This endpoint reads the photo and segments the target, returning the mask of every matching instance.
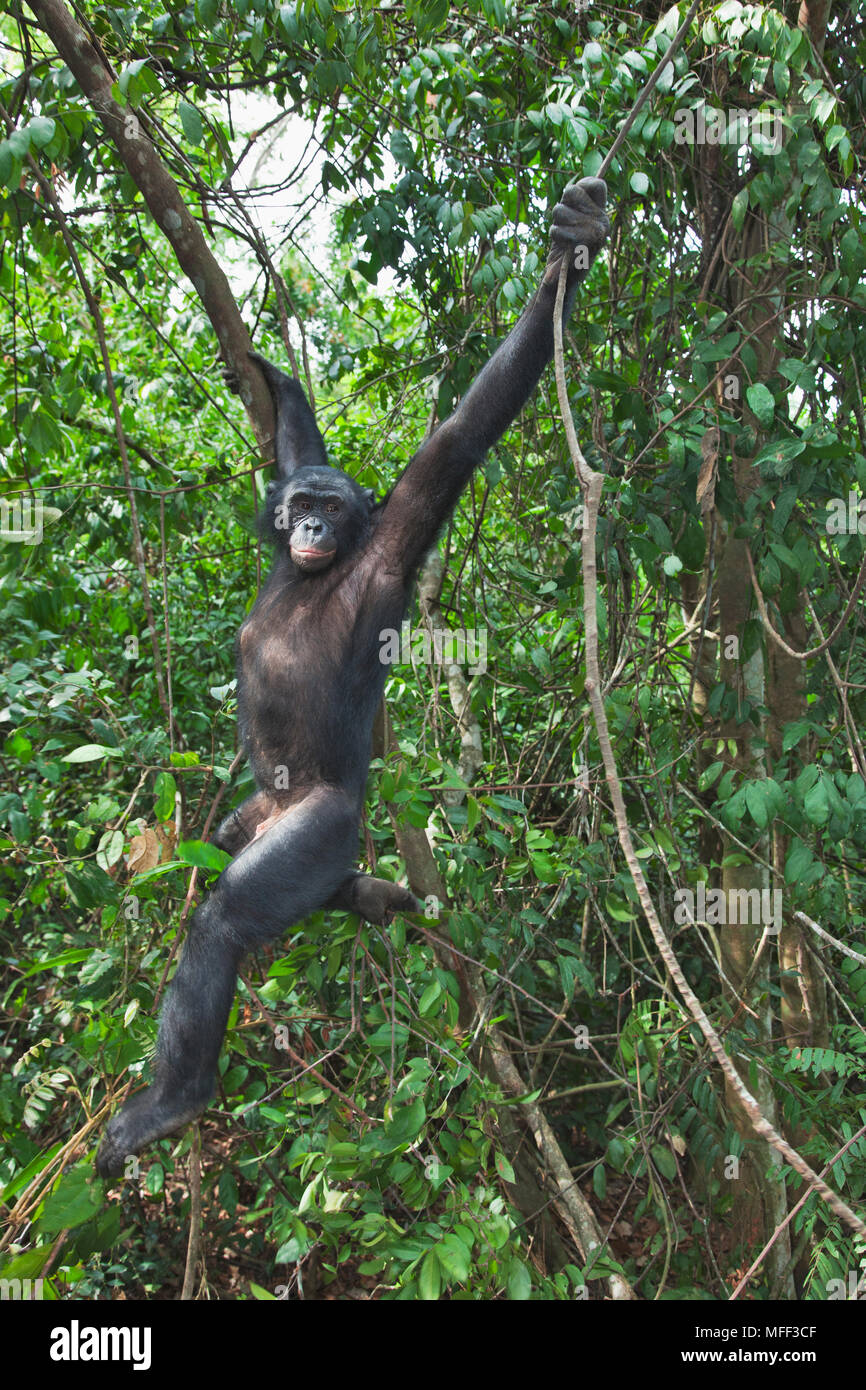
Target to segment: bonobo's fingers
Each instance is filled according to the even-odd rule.
[[[210,843],[230,854],[234,857],[250,841],[250,836],[238,809],[231,811],[210,836]]]
[[[218,365],[225,386],[231,393],[236,395],[240,394],[240,380],[236,371],[224,361],[221,360]]]
[[[262,832],[262,826],[275,810],[274,799],[270,793],[261,790],[246,799],[243,803],[228,814],[210,838],[210,842],[234,857]]]
[[[573,192],[586,193],[601,211],[605,210],[607,198],[607,186],[604,179],[591,176],[583,178],[576,183],[567,187],[564,195],[567,202],[569,195]]]
[[[249,348],[246,354],[247,358],[258,366],[272,393],[279,392],[285,382],[293,383],[293,379],[288,376],[255,349]],[[225,384],[230,391],[235,394],[240,394],[240,378],[238,372],[221,359],[219,363],[219,369]]]
[[[395,913],[419,913],[423,910],[423,906],[411,891],[395,884],[381,880],[373,880],[374,883],[383,885],[380,891],[381,925],[388,925],[392,919]]]
[[[555,205],[552,213],[551,246],[547,264],[558,263],[564,251],[571,253],[571,276],[583,279],[610,232],[610,222],[605,211],[607,189],[604,180],[588,177],[566,188],[561,202]]]
[[[362,873],[357,873],[350,878],[332,898],[329,906],[356,912],[367,921],[377,925],[388,925],[396,913],[414,913],[422,911],[422,906],[411,892],[397,884]]]

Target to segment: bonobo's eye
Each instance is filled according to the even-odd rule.
[[[297,495],[292,498],[292,508],[300,512],[308,512],[311,508],[311,502],[310,498],[304,495]]]
[[[336,514],[341,510],[340,503],[336,501],[331,501],[326,504],[325,509],[327,513]]]

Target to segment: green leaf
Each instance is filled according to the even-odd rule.
[[[29,738],[21,730],[17,730],[6,740],[5,749],[8,755],[15,758],[24,765],[32,759],[33,746]]]
[[[628,1154],[628,1150],[622,1140],[615,1136],[608,1143],[606,1153],[606,1159],[616,1171],[621,1173],[623,1171]]]
[[[210,870],[221,871],[231,862],[231,856],[209,843],[195,840],[181,842],[177,848],[177,858],[183,863]]]
[[[124,834],[118,829],[106,831],[100,839],[97,851],[96,860],[100,867],[107,872],[113,865],[119,861],[123,853],[124,845]]]
[[[435,1250],[430,1249],[422,1261],[418,1279],[421,1298],[425,1301],[434,1301],[438,1300],[441,1288],[441,1272]]]
[[[846,796],[850,804],[857,807],[866,797],[866,784],[860,774],[856,773],[849,774],[846,786]]]
[[[18,158],[23,160],[29,153],[31,134],[29,127],[25,127],[20,129],[11,131],[8,137],[7,143],[12,153]]]
[[[467,1281],[469,1277],[471,1264],[471,1252],[455,1234],[448,1232],[436,1246],[436,1255],[442,1271],[453,1280],[461,1283]]]
[[[64,756],[62,761],[75,764],[95,761],[112,754],[116,755],[117,750],[98,744],[88,744],[80,746]]]
[[[746,805],[757,826],[761,829],[766,828],[769,818],[767,802],[766,787],[762,781],[748,783],[745,788]]]
[[[161,770],[157,775],[155,781],[155,788],[156,798],[154,808],[154,812],[158,820],[163,821],[173,820],[175,815],[177,784],[173,775]]]
[[[746,391],[747,402],[762,428],[769,429],[773,423],[775,408],[775,400],[771,391],[761,382],[748,387]]]
[[[40,961],[26,970],[20,978],[26,978],[46,970],[53,970],[62,965],[79,963],[88,959],[92,953],[92,947],[73,948],[52,956]]]
[[[614,921],[627,922],[634,921],[637,915],[636,911],[622,899],[612,894],[608,894],[605,899],[605,910]]]
[[[102,1183],[94,1178],[91,1167],[88,1163],[63,1174],[54,1190],[47,1199],[36,1224],[43,1234],[52,1235],[66,1228],[75,1228],[92,1218],[102,1207],[104,1199]]]
[[[784,874],[786,883],[793,885],[803,880],[807,872],[811,868],[814,858],[811,849],[800,840],[796,840],[791,846],[786,858]]]
[[[644,195],[649,191],[650,185],[649,179],[645,173],[636,170],[630,177],[629,183],[632,190],[640,195]]]
[[[391,133],[390,146],[391,152],[398,165],[409,169],[415,162],[415,152],[411,142],[401,130],[396,130]]]
[[[79,975],[79,987],[86,991],[117,964],[117,959],[113,951],[99,950],[91,951],[88,960]]]
[[[432,1007],[439,998],[443,992],[441,984],[438,980],[434,980],[424,991],[419,1002],[419,1012],[422,1017],[426,1016],[432,1011]]]
[[[746,213],[749,205],[749,191],[747,186],[739,191],[733,200],[731,210],[731,215],[733,227],[737,231],[741,231],[744,225]]]
[[[204,129],[202,118],[196,107],[181,98],[178,107],[181,123],[186,138],[192,144],[198,146],[203,143]]]
[[[43,116],[38,116],[29,121],[27,127],[31,145],[36,149],[43,149],[50,143],[54,136],[56,128],[55,121],[51,118]]]
[[[394,1105],[392,1119],[386,1121],[384,1127],[385,1136],[391,1144],[398,1145],[414,1141],[420,1133],[426,1120],[426,1111],[423,1099],[418,1097],[408,1105]]]
[[[159,1195],[163,1190],[165,1185],[165,1173],[161,1164],[153,1162],[147,1170],[144,1181],[144,1185],[146,1190],[150,1195],[155,1196]]]
[[[782,746],[783,752],[787,752],[798,745],[806,736],[812,727],[809,720],[797,720],[785,725],[783,733]]]
[[[531,1298],[532,1286],[532,1280],[527,1266],[520,1260],[514,1259],[510,1262],[507,1284],[508,1298],[513,1301],[527,1301]]]
[[[651,1148],[652,1159],[662,1176],[672,1181],[676,1178],[677,1166],[674,1156],[667,1146],[660,1144],[653,1144]]]
[[[308,1247],[305,1239],[300,1234],[295,1234],[279,1248],[274,1258],[276,1263],[295,1263],[302,1258]],[[222,1182],[219,1189],[222,1191]]]
[[[713,785],[722,772],[724,765],[720,760],[712,764],[701,773],[698,780],[698,791],[704,791]]]
[[[19,159],[15,157],[9,140],[2,140],[0,144],[0,185],[13,191],[20,184],[21,166]]]
[[[804,809],[807,817],[814,826],[822,826],[829,818],[830,810],[826,788],[823,781],[818,781],[804,797]]]
[[[497,1150],[495,1158],[495,1162],[496,1170],[506,1183],[512,1184],[516,1181],[514,1169],[504,1154]]]
[[[760,451],[754,462],[755,466],[762,464],[768,465],[769,471],[778,477],[785,477],[789,472],[794,459],[804,452],[806,445],[805,439],[790,437],[770,442]]]

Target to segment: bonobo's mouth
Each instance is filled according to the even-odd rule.
[[[315,550],[292,547],[291,552],[291,557],[302,569],[311,570],[323,568],[331,563],[336,553],[336,547],[328,551]]]

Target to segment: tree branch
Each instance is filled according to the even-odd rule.
[[[122,107],[110,93],[115,78],[107,63],[61,0],[27,0],[41,29],[49,38],[95,110],[104,129],[144,199],[156,223],[170,243],[180,265],[191,282],[214,329],[226,364],[238,376],[240,395],[260,445],[273,436],[273,408],[265,382],[246,356],[252,343],[226,277],[144,127],[144,115]]]

